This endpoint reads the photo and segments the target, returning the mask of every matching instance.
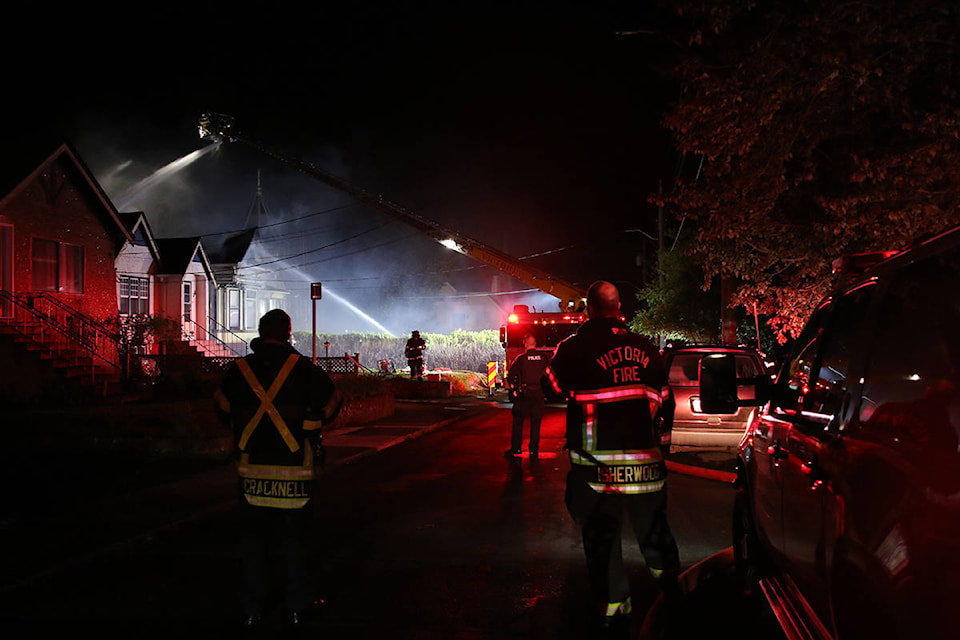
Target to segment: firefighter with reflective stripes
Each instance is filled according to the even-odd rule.
[[[310,521],[309,505],[318,457],[322,453],[321,428],[339,414],[342,396],[328,376],[289,344],[291,325],[289,316],[280,309],[268,311],[259,321],[259,337],[251,342],[252,354],[231,363],[216,394],[217,411],[233,428],[237,450],[241,497],[239,507],[242,526],[240,549],[243,567],[242,597],[246,626],[256,626],[262,618],[267,588],[267,558],[274,545],[279,545],[286,559],[286,582],[285,599],[289,623],[301,624],[312,603],[307,584],[307,538]]]
[[[570,516],[581,526],[591,590],[601,609],[603,626],[612,637],[627,634],[631,623],[630,587],[621,549],[621,527],[624,515],[630,520],[649,571],[672,601],[678,596],[679,552],[666,517],[665,463],[657,424],[672,417],[672,401],[667,383],[667,375],[657,347],[644,337],[630,332],[620,317],[619,291],[613,284],[601,280],[590,286],[587,299],[588,320],[576,333],[559,344],[544,375],[553,393],[567,399],[566,445],[572,466],[568,473],[565,499]]]

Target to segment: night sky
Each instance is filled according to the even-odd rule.
[[[636,253],[656,247],[632,228],[656,234],[656,209],[645,200],[661,180],[669,184],[677,163],[659,119],[677,91],[663,73],[676,51],[660,36],[666,18],[643,2],[495,4],[363,2],[279,11],[268,5],[235,6],[223,13],[201,6],[180,12],[164,4],[135,14],[90,13],[88,6],[20,16],[26,44],[5,37],[2,52],[7,99],[3,130],[9,151],[26,142],[62,138],[74,145],[114,201],[146,212],[157,236],[212,234],[244,228],[254,198],[259,171],[271,222],[300,218],[288,228],[298,244],[278,251],[285,256],[313,251],[294,260],[354,298],[376,290],[384,273],[399,270],[411,274],[448,269],[468,275],[479,266],[472,260],[441,255],[444,249],[375,212],[352,204],[348,197],[238,143],[226,144],[131,199],[131,189],[159,168],[205,146],[195,132],[198,116],[206,110],[231,114],[246,137],[316,164],[366,190],[378,193],[445,226],[519,257],[544,253],[530,262],[582,286],[599,277],[618,281],[628,301],[642,281]]]

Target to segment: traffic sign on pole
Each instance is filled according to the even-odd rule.
[[[322,288],[320,282],[311,283],[310,291],[312,302],[312,360],[314,365],[316,365],[317,358],[316,353],[316,308],[317,300],[320,300],[322,296]]]

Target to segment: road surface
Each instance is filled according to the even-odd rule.
[[[562,451],[563,414],[553,409],[543,423],[540,460],[502,458],[509,441],[509,411],[492,401],[408,406],[389,419],[328,438],[331,457],[314,503],[315,525],[310,562],[317,593],[324,601],[323,615],[311,630],[328,638],[518,638],[585,639],[594,632],[580,534],[563,507],[563,485],[568,464]],[[178,482],[142,487],[91,503],[86,509],[63,504],[44,521],[23,518],[0,530],[4,548],[4,579],[0,580],[0,627],[12,638],[46,636],[60,632],[96,633],[101,637],[235,637],[240,616],[237,599],[238,569],[235,552],[235,482],[230,465],[221,465]],[[675,473],[669,479],[669,515],[685,567],[693,567],[722,552],[729,544],[732,488],[725,482]],[[688,602],[713,633],[743,628],[743,613],[727,578],[721,575]],[[635,610],[642,615],[658,596],[628,529],[624,549],[633,573]],[[768,620],[761,615],[744,637],[767,637]],[[266,623],[275,626],[265,638],[280,632],[279,605]],[[76,497],[81,493],[74,485],[66,491]]]

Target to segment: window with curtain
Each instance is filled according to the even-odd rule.
[[[39,291],[59,291],[58,282],[58,242],[37,238],[32,239],[32,289]]]
[[[84,293],[84,250],[82,246],[64,243],[59,244],[59,291],[66,293]]]
[[[39,291],[48,291],[66,293],[84,293],[84,250],[82,246],[39,238],[32,238],[32,289]]]

